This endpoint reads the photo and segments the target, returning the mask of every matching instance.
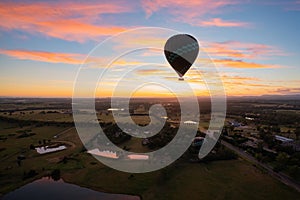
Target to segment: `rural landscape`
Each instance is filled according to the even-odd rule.
[[[0,0],[0,200],[203,200],[300,200],[300,22],[300,0],[141,0],[91,0],[87,1],[75,0]]]
[[[47,176],[54,180],[59,180],[106,193],[126,194],[139,199],[180,199],[188,197],[195,200],[199,196],[208,199],[240,199],[241,194],[246,199],[297,199],[299,195],[300,167],[299,125],[300,115],[300,101],[295,99],[277,99],[273,97],[258,98],[233,98],[228,100],[228,113],[220,140],[211,153],[203,159],[198,160],[198,152],[206,132],[210,119],[210,103],[208,99],[200,100],[201,113],[196,140],[192,143],[189,149],[175,162],[169,166],[156,172],[133,174],[117,171],[104,165],[89,154],[81,142],[74,126],[72,115],[71,99],[2,98],[0,111],[1,127],[1,165],[0,178],[2,196],[33,181]],[[180,108],[174,99],[135,99],[130,106],[133,120],[138,124],[143,125],[149,123],[147,108],[154,103],[161,103],[165,107],[169,115],[166,124],[160,133],[147,139],[134,138],[119,130],[113,120],[109,99],[96,99],[96,108],[99,124],[103,127],[108,138],[115,144],[124,149],[134,152],[148,152],[162,147],[173,138],[177,131],[176,114]]]

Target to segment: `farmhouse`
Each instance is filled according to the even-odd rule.
[[[54,152],[63,150],[67,149],[67,147],[63,145],[56,147],[52,147],[44,146],[35,148],[37,152],[37,153],[41,154],[45,154]]]

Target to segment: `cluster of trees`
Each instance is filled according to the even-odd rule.
[[[37,134],[30,132],[24,132],[22,133],[16,137],[18,138],[22,138],[29,137]]]
[[[51,177],[54,181],[58,181],[61,177],[61,174],[59,169],[54,169],[51,173],[50,175]]]
[[[156,149],[161,148],[165,146],[173,139],[176,134],[178,129],[176,128],[171,127],[169,123],[166,123],[165,125],[160,132],[153,136],[148,138],[148,142],[149,141],[147,145],[149,149]]]
[[[282,171],[286,172],[292,177],[299,181],[300,181],[300,152],[295,153],[291,155],[288,154],[284,152],[280,152],[276,158],[275,162],[274,171]]]
[[[286,173],[295,179],[299,181],[300,179],[300,152],[296,152],[292,146],[284,146],[279,142],[275,140],[274,132],[281,132],[278,130],[278,126],[274,125],[276,126],[271,126],[263,129],[259,127],[259,136],[262,141],[257,144],[257,147],[247,147],[242,145],[243,141],[241,136],[234,136],[230,139],[224,137],[223,139],[229,142],[234,145],[246,150],[255,157],[258,161],[262,162],[273,163],[274,167],[273,170],[277,172],[282,171]],[[275,152],[271,152],[264,149],[264,147],[275,150]],[[298,138],[300,131],[298,127],[295,132]],[[249,139],[243,138],[247,141]],[[222,131],[225,132],[227,131]]]
[[[33,150],[37,147],[47,145],[45,144],[51,145],[52,144],[50,139],[42,139],[44,140],[39,140],[38,143],[38,145],[30,144],[29,148],[32,150]],[[56,145],[59,146],[59,144]]]
[[[153,136],[148,138],[148,141],[146,145],[147,145],[149,149],[156,149],[164,147],[166,145],[173,139],[177,132],[177,128],[175,128],[171,127],[169,123],[166,123],[165,125],[160,132]],[[109,124],[101,125],[104,127],[104,131],[107,137],[108,137],[110,141],[117,145],[121,144],[126,141],[131,139],[131,135],[125,133],[116,125],[118,124],[110,123]]]
[[[269,111],[262,112],[260,115],[260,124],[262,124],[275,125],[275,126],[280,124],[281,125],[290,125],[297,124],[300,120],[300,116],[298,113],[294,112],[280,112],[268,110]]]
[[[106,126],[105,131],[104,131],[106,135],[109,139],[112,142],[117,145],[120,144],[121,144],[126,141],[131,139],[131,135],[125,133],[119,128],[117,124],[112,124],[112,123],[108,126]]]
[[[74,122],[64,122],[48,121],[30,120],[25,120],[14,118],[2,116],[0,116],[0,120],[3,121],[10,123],[16,123],[18,124],[20,128],[22,128],[26,126],[30,126],[35,125],[36,127],[47,126],[52,126],[50,125],[61,127],[59,126],[65,127],[70,126],[74,126]]]
[[[222,139],[230,143],[235,146],[242,148],[243,147],[242,144],[246,142],[247,140],[248,142],[248,139],[237,134],[234,135],[230,137],[222,137]],[[222,134],[222,136],[229,136],[226,134]]]
[[[36,170],[30,169],[28,172],[24,171],[23,176],[23,180],[35,177],[37,174],[38,176],[38,172]]]
[[[218,142],[214,147],[212,151],[205,157],[202,159],[201,162],[215,161],[220,160],[228,160],[237,159],[238,157],[236,153],[222,145]],[[190,161],[201,161],[199,160],[198,157],[199,151],[201,147],[202,146],[190,146],[188,152],[188,157],[190,160]]]
[[[224,160],[230,160],[237,159],[238,157],[236,153],[222,145],[215,147],[214,150],[205,157],[204,156],[203,161],[207,161]]]
[[[53,111],[42,111],[38,113],[43,114],[48,114],[59,113],[61,113],[55,110]],[[32,114],[32,113],[31,112],[31,114]]]
[[[269,131],[265,131],[264,129],[260,129],[259,134],[259,136],[264,142],[266,144],[270,147],[268,148],[273,148],[276,144],[275,140],[275,136]]]

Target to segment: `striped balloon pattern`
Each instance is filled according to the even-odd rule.
[[[179,34],[173,36],[168,39],[165,45],[164,50],[165,56],[167,60],[172,67],[177,73],[180,77],[184,76],[184,75],[190,68],[194,62],[198,55],[199,51],[199,45],[197,41],[193,36],[186,34]]]

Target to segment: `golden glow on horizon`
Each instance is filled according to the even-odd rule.
[[[0,85],[1,96],[33,97],[72,97],[73,93],[73,83],[65,84],[63,85],[59,83],[50,85],[46,85],[24,84],[21,85],[17,83],[13,84],[5,83]],[[225,90],[227,96],[249,96],[249,94],[254,96],[258,96],[266,94],[281,94],[280,91],[287,90],[293,91],[297,87],[275,86],[269,85],[262,83],[258,80],[254,78],[240,77],[236,76],[231,78],[228,76],[223,76],[223,82]],[[136,97],[172,97],[172,94],[164,90],[159,90],[156,88],[151,91],[151,87],[148,87],[147,90],[140,90],[133,95]],[[197,96],[208,96],[210,95],[205,86],[204,82],[197,80],[191,79],[187,80],[190,84],[194,84],[193,88],[200,88],[199,90],[195,90]],[[104,89],[99,87],[96,92],[96,97],[112,97],[112,90],[108,88]],[[83,97],[89,96],[83,93],[82,96]],[[122,97],[122,92],[118,94]],[[255,81],[255,83],[248,82],[250,81]]]
[[[299,51],[293,44],[292,38],[285,44],[286,34],[281,34],[285,37],[281,42],[278,34],[273,41],[269,36],[257,35],[264,32],[271,33],[280,28],[284,31],[288,31],[292,34],[293,29],[286,29],[279,24],[274,27],[263,19],[259,19],[240,16],[237,20],[235,14],[223,12],[228,7],[236,6],[244,3],[234,0],[208,0],[204,1],[194,0],[189,1],[171,0],[145,0],[137,3],[129,1],[85,2],[73,2],[68,0],[60,2],[15,2],[9,1],[0,3],[0,18],[3,19],[0,24],[2,40],[10,39],[0,47],[0,53],[3,59],[0,81],[0,96],[53,97],[71,97],[73,92],[73,84],[72,79],[78,66],[84,61],[88,49],[105,38],[136,27],[144,23],[150,26],[160,25],[164,22],[169,22],[175,25],[165,27],[175,27],[200,37],[213,33],[205,38],[212,41],[200,41],[204,38],[198,38],[202,49],[209,54],[222,73],[225,91],[228,96],[258,95],[269,94],[290,94],[299,93],[299,80],[293,81],[299,71],[297,59],[295,55]],[[149,45],[154,43],[163,45],[166,41],[158,35],[144,34],[140,37],[134,36],[118,42],[106,52],[121,50],[137,44]],[[135,60],[118,59],[114,64],[112,71],[122,73],[125,67],[142,65],[153,56],[161,56],[162,52],[153,49],[142,53],[145,59],[141,61]],[[159,74],[167,81],[178,81],[161,66],[153,69],[139,70],[133,75],[150,77]],[[200,89],[196,91],[198,96],[208,96],[203,80],[194,78],[195,72],[189,71],[187,81]],[[171,95],[167,92],[149,89],[134,94],[141,97],[154,97],[158,95],[162,97],[167,97]],[[104,68],[105,58],[90,57],[84,62],[91,63],[88,67],[95,68]],[[107,88],[96,92],[97,96],[107,97],[112,95],[111,89]],[[49,80],[54,77],[56,72],[62,80],[69,75],[69,81],[59,80]],[[198,60],[205,65],[212,60]],[[229,34],[216,34],[225,29]],[[44,72],[45,81],[39,76]],[[132,20],[133,16],[142,18],[137,20]],[[264,28],[259,26],[262,22],[266,23]],[[114,85],[111,79],[107,84]],[[205,32],[206,29],[218,31]],[[253,31],[253,37],[248,33]],[[240,38],[244,41],[234,41]],[[281,59],[280,56],[290,56]],[[46,76],[48,71],[51,76]],[[123,19],[118,21],[118,17]],[[161,19],[157,19],[160,15]]]

